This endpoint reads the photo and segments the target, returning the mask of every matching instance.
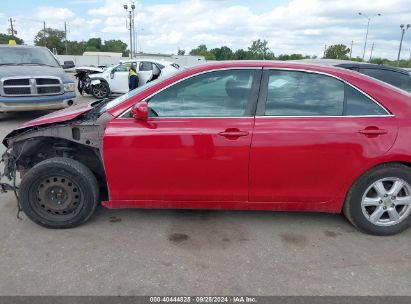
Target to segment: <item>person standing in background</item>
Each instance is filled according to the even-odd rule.
[[[137,75],[137,70],[136,72],[137,66],[138,65],[134,62],[133,62],[130,67],[129,71],[129,75],[128,79],[129,83],[129,87],[130,91],[131,91],[137,88],[138,87],[139,79]]]

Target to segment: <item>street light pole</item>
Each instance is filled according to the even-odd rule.
[[[366,48],[367,42],[368,37],[369,29],[370,22],[372,18],[377,16],[381,16],[381,14],[379,13],[375,15],[369,17],[369,16],[361,12],[357,13],[361,16],[363,16],[368,20],[367,23],[367,27],[365,39],[363,54],[362,60],[364,61],[365,57]]]
[[[132,13],[132,28],[133,44],[134,56],[136,55],[137,51],[137,42],[135,28],[135,5],[133,0],[131,5]]]
[[[397,60],[397,66],[401,65],[400,64],[400,57],[402,46],[402,44],[405,32],[407,30],[411,27],[411,24],[407,24],[406,26],[403,24],[400,25],[401,31],[401,36],[399,50]]]
[[[351,43],[350,53],[350,57],[349,57],[351,61],[352,59],[352,51],[354,42],[353,39]]]
[[[130,59],[134,58],[133,57],[133,46],[132,31],[133,33],[132,24],[132,11],[128,9],[128,5],[123,5],[123,7],[127,12],[128,10],[129,15],[129,24],[130,38],[130,42],[129,46],[130,50]]]

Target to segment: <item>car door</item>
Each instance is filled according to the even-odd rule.
[[[146,84],[152,77],[153,75],[153,62],[143,61],[139,63],[139,69],[138,73],[139,81],[139,86],[142,85]]]
[[[112,71],[110,75],[110,88],[112,92],[117,93],[125,93],[129,91],[128,80],[129,69],[131,65],[131,63],[125,63],[119,65],[115,68]]]
[[[160,205],[159,201],[235,202],[248,200],[248,177],[249,155],[254,119],[252,109],[256,102],[259,88],[261,69],[234,69],[230,70],[213,71],[190,77],[162,90],[147,100],[149,106],[150,116],[147,122],[140,122],[126,114],[110,122],[107,127],[104,139],[104,160],[112,201],[157,201],[153,207]]]
[[[342,191],[343,187],[363,170],[372,160],[388,151],[395,141],[397,130],[395,119],[381,106],[357,89],[331,76],[303,71],[265,70],[257,113],[250,157],[250,201],[257,202],[303,203],[310,209],[309,203],[324,203],[334,199],[339,195],[345,195]]]

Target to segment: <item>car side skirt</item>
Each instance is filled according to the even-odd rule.
[[[243,210],[276,211],[309,211],[314,212],[341,213],[342,199],[336,199],[338,200],[328,202],[318,203],[291,202],[283,203],[279,202],[275,203],[269,202],[252,202],[230,201],[221,202],[209,201],[161,201],[139,200],[125,200],[103,201],[102,205],[109,209],[182,209],[215,210]]]

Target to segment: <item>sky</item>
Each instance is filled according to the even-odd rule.
[[[225,45],[234,50],[248,47],[252,41],[260,38],[268,41],[270,49],[277,55],[295,53],[322,56],[325,45],[342,43],[350,47],[353,40],[353,57],[362,56],[368,19],[357,12],[372,16],[370,26],[365,58],[369,58],[372,45],[374,43],[373,57],[383,57],[396,60],[401,35],[400,24],[411,23],[411,0],[260,0],[141,0],[136,2],[135,20],[137,36],[137,49],[144,52],[161,53],[176,53],[178,48],[188,51],[201,44],[206,44],[209,49]],[[46,20],[46,26],[64,30],[64,21],[68,22],[68,40],[86,40],[93,37],[100,37],[104,40],[117,39],[129,43],[128,31],[126,27],[126,13],[121,4],[131,4],[129,0],[0,0],[0,32],[5,33],[9,26],[7,19],[13,17],[19,37],[25,40],[26,44],[33,44],[34,37]],[[411,55],[411,28],[405,34],[401,58],[408,59]],[[379,13],[383,15],[374,16]]]

